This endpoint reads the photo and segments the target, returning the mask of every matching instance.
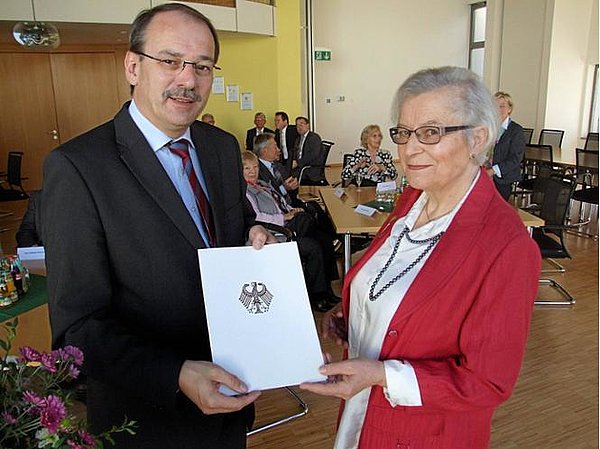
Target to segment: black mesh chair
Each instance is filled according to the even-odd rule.
[[[566,269],[555,259],[571,258],[564,241],[564,234],[571,227],[566,223],[571,199],[576,186],[575,178],[554,174],[545,181],[544,188],[544,195],[539,215],[545,222],[544,226],[533,229],[532,237],[538,245],[543,258],[551,264],[554,268],[550,270],[542,270],[542,274],[547,273],[563,273]],[[555,280],[550,278],[540,278],[540,285],[550,286],[561,294],[561,298],[557,300],[536,300],[535,303],[539,305],[573,305],[575,301],[571,294],[559,283]]]
[[[523,130],[525,141],[526,144],[530,144],[534,131],[534,129],[532,128],[523,128]]]
[[[6,184],[8,188],[0,187],[0,201],[10,201],[21,200],[29,198],[22,184],[22,181],[28,179],[22,176],[21,171],[22,161],[24,153],[20,151],[9,151],[8,156],[6,179],[2,180],[2,184]]]
[[[599,133],[595,132],[589,132],[586,138],[585,144],[584,147],[585,150],[590,150],[598,152],[599,148]]]
[[[321,160],[319,165],[307,165],[301,168],[298,178],[299,185],[323,185],[321,186],[329,185],[325,175],[325,168],[327,159],[330,152],[331,148],[335,143],[331,141],[322,140],[321,145]],[[319,175],[317,181],[309,180],[303,177],[307,169],[319,169]]]
[[[561,149],[562,142],[564,135],[564,130],[548,129],[541,129],[538,144],[543,145],[550,145],[553,150],[555,158],[559,158]]]
[[[526,144],[522,165],[522,180],[518,182],[512,193],[515,197],[522,196],[521,207],[527,207],[530,202],[530,198],[533,192],[535,179],[538,175],[542,167],[552,167],[553,161],[553,154],[551,145],[530,144]]]
[[[599,153],[596,151],[576,148],[576,174],[577,184],[582,188],[575,191],[572,200],[580,203],[579,214],[579,221],[571,225],[578,228],[576,234],[588,237],[597,238],[597,235],[590,234],[582,232],[582,227],[590,223],[593,215],[592,209],[596,208],[596,216],[598,213],[598,205],[599,189],[598,185],[599,167]],[[588,206],[588,211],[585,210]]]

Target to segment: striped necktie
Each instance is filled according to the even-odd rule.
[[[198,205],[203,226],[207,234],[209,240],[208,245],[212,247],[215,246],[215,229],[210,204],[204,191],[196,176],[190,156],[188,143],[184,138],[177,141],[167,144],[167,148],[173,153],[181,158],[184,172],[187,176]]]

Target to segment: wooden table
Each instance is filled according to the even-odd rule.
[[[359,234],[376,234],[389,214],[382,212],[376,212],[371,218],[357,213],[353,209],[359,204],[363,204],[373,200],[376,196],[375,187],[363,187],[359,189],[355,186],[349,186],[343,190],[347,193],[340,198],[336,194],[336,189],[332,187],[320,187],[319,192],[328,213],[338,234],[344,234],[344,274],[349,270],[351,263],[351,236]],[[531,235],[534,227],[541,227],[545,223],[543,219],[516,207],[519,216]]]
[[[335,195],[336,189],[332,187],[321,187],[319,190],[320,195],[338,234],[344,234],[344,274],[349,270],[351,261],[351,236],[365,233],[375,235],[387,217],[388,213],[377,212],[371,217],[359,214],[353,210],[359,204],[365,203],[373,200],[376,196],[375,187],[363,187],[359,189],[355,186],[349,186],[343,190],[347,193],[340,198]]]

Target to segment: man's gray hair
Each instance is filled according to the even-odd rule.
[[[482,154],[476,155],[478,161],[481,165],[486,159],[486,152],[490,150],[495,143],[499,122],[499,118],[496,103],[490,92],[475,73],[464,68],[447,66],[422,70],[411,75],[398,89],[392,105],[392,117],[393,123],[398,124],[400,112],[405,102],[410,98],[439,89],[448,89],[456,98],[450,103],[453,108],[451,113],[461,122],[453,125],[461,125],[482,126],[488,129],[488,137]],[[472,134],[469,130],[465,130],[469,147],[473,148]]]
[[[260,134],[256,136],[253,141],[253,152],[260,158],[262,152],[268,143],[271,139],[275,139],[275,135],[272,133],[265,132],[267,133]]]

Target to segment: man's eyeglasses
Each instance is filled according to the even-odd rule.
[[[389,130],[390,136],[393,142],[400,145],[406,144],[410,138],[410,137],[413,132],[420,143],[430,145],[439,143],[443,135],[453,132],[474,128],[470,125],[463,125],[459,126],[451,126],[447,127],[441,126],[422,126],[412,130],[408,128],[400,126],[390,128]]]
[[[162,68],[167,72],[175,74],[181,72],[185,69],[186,65],[190,65],[193,69],[195,74],[200,77],[212,76],[214,70],[220,70],[220,67],[205,63],[197,63],[175,58],[160,59],[141,52],[133,52],[135,53],[155,61],[159,62],[161,68]]]

